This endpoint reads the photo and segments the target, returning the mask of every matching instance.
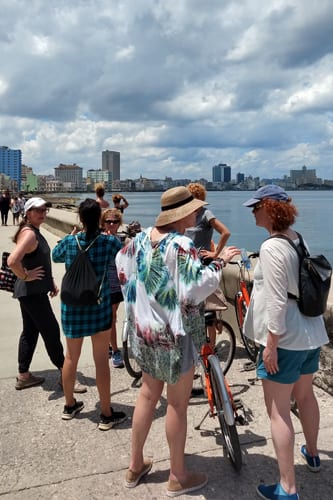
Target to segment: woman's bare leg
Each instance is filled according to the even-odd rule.
[[[73,393],[76,377],[77,368],[78,362],[81,352],[83,341],[83,337],[81,338],[66,338],[66,344],[67,348],[64,363],[62,369],[62,382],[65,399],[67,406],[72,406],[76,403],[73,395]]]
[[[131,454],[130,468],[133,472],[137,472],[141,470],[144,462],[143,451],[144,445],[150,429],[155,411],[156,405],[161,395],[164,386],[164,382],[155,379],[143,371],[142,378],[142,384],[136,404],[133,416],[132,431]]]
[[[110,371],[108,354],[109,336],[109,330],[106,330],[91,336],[94,361],[96,372],[96,383],[99,394],[101,413],[105,416],[110,416],[111,414],[110,406],[111,402],[110,389]]]
[[[294,395],[297,402],[301,424],[302,424],[303,432],[305,437],[307,453],[312,456],[318,456],[317,442],[319,430],[320,415],[319,410],[318,403],[313,390],[313,383],[312,385],[313,376],[311,373],[306,375],[302,375],[299,380],[295,383],[294,390]]]
[[[296,485],[294,463],[294,431],[291,419],[290,410],[290,400],[293,390],[294,384],[283,384],[267,380],[262,380],[267,411],[271,422],[271,431],[273,443],[278,463],[280,474],[280,482],[285,491],[289,494],[296,494]]]
[[[170,480],[184,481],[187,476],[184,457],[187,429],[187,410],[193,381],[194,371],[194,366],[187,373],[183,374],[177,383],[172,385],[168,385],[167,390],[167,400],[168,402],[166,420],[166,434],[170,452]]]

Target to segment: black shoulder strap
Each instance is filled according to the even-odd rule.
[[[305,256],[309,256],[309,253],[304,243],[303,237],[300,233],[296,232],[297,235],[299,239],[299,245],[295,245],[295,243],[288,237],[282,234],[278,234],[270,236],[270,238],[280,238],[285,240],[289,242],[289,243],[294,249],[297,253],[300,259],[305,255]]]

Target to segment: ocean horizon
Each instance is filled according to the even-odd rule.
[[[298,210],[299,214],[293,229],[301,233],[308,244],[312,254],[324,254],[333,266],[333,191],[328,190],[318,191],[306,191],[290,191],[289,193]],[[269,235],[264,228],[257,227],[251,209],[245,207],[241,204],[252,197],[253,191],[208,191],[206,200],[215,216],[229,228],[232,233],[226,245],[234,245],[252,251],[257,251],[262,243]],[[124,222],[128,223],[134,220],[138,220],[143,228],[154,225],[155,219],[160,211],[160,198],[163,192],[124,192],[123,194],[129,203],[129,207],[124,211]],[[74,198],[79,202],[88,197],[94,198],[94,193],[54,193],[54,197]],[[106,193],[105,198],[113,207],[112,198],[112,193]],[[214,241],[217,242],[219,238],[218,234],[214,231]]]

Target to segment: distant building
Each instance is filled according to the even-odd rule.
[[[108,171],[112,173],[112,182],[120,180],[120,152],[106,150],[102,152],[102,171]]]
[[[213,183],[227,183],[231,181],[231,167],[226,164],[221,163],[217,165],[212,167],[212,179]]]
[[[82,171],[84,170],[75,163],[70,165],[63,164],[59,164],[59,166],[55,168],[55,180],[59,181],[64,187],[67,191],[75,191],[79,192],[84,191],[83,180],[83,176]]]
[[[309,169],[308,170],[306,166],[303,166],[301,170],[290,170],[290,176],[291,182],[298,186],[306,184],[318,184],[318,180],[316,174],[316,170],[314,169]]]
[[[9,188],[14,191],[19,191],[21,188],[21,173],[22,155],[21,150],[17,149],[18,150],[8,148],[7,146],[0,146],[0,173],[4,174],[10,177],[12,184]]]
[[[244,182],[245,180],[245,175],[242,173],[237,173],[236,176],[236,184],[239,184]]]
[[[108,170],[104,170],[98,169],[99,170],[89,169],[87,172],[87,186],[90,190],[94,190],[95,188],[95,184],[100,183],[104,184],[105,191],[112,191],[112,180],[113,182],[112,172]]]

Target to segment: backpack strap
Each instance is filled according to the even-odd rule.
[[[96,235],[98,236],[83,250],[78,239],[77,235],[76,234],[74,235],[78,246],[80,251],[83,252],[88,252],[88,251],[93,245],[96,241],[100,235]]]
[[[304,243],[303,237],[300,233],[296,232],[297,235],[299,240],[299,244],[297,245],[288,237],[282,234],[278,234],[270,236],[270,238],[278,238],[286,240],[293,247],[297,254],[299,258],[299,268],[301,265],[301,259],[302,259],[304,255],[309,257],[309,253]],[[289,292],[287,292],[287,294],[288,298],[296,300],[299,298],[293,294]]]

